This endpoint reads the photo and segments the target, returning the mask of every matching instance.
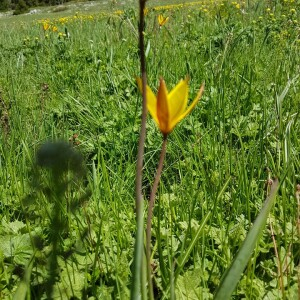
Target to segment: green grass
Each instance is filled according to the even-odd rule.
[[[299,2],[278,2],[272,7],[258,1],[242,11],[230,2],[220,5],[170,7],[160,10],[152,9],[147,13],[145,34],[147,53],[148,84],[156,91],[159,77],[163,76],[170,90],[187,73],[190,77],[190,100],[194,97],[201,83],[205,80],[206,88],[203,97],[193,112],[177,126],[170,136],[165,163],[154,212],[153,235],[153,266],[155,291],[158,299],[168,299],[176,293],[176,299],[212,299],[221,281],[222,276],[229,267],[261,209],[267,193],[266,182],[268,178],[278,178],[281,185],[262,236],[231,299],[297,299],[298,287],[297,268],[299,264],[299,233],[297,229],[297,202],[294,188],[300,183],[299,102],[300,43],[297,18],[300,12]],[[135,83],[139,70],[136,4],[116,5],[114,9],[124,11],[119,15],[107,6],[103,11],[99,4],[99,11],[81,12],[74,19],[75,9],[59,13],[1,18],[0,23],[7,25],[0,33],[0,122],[1,126],[0,145],[0,299],[12,299],[18,288],[18,299],[45,299],[48,286],[54,229],[57,240],[57,263],[60,271],[52,293],[60,299],[129,299],[134,242],[136,228],[134,200],[135,169],[141,110],[141,97]],[[153,121],[149,117],[145,149],[144,194],[148,198],[159,155],[162,138]],[[62,167],[67,161],[72,167],[56,176],[54,162],[47,167],[37,158],[52,153]],[[38,20],[47,17],[58,27],[58,32],[44,31]],[[59,143],[41,153],[40,147],[47,141],[63,141],[70,142],[72,147]],[[160,30],[156,17],[160,13],[171,18]],[[80,158],[75,165],[73,150],[80,152],[85,165],[83,175]],[[68,23],[62,24],[58,18],[69,15]],[[162,3],[149,1],[149,6],[154,7]]]

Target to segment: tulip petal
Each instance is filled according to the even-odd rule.
[[[175,125],[188,115],[194,108],[200,99],[203,93],[205,84],[203,83],[200,88],[195,98],[192,103],[184,113],[183,113],[177,118],[173,120],[170,126],[171,130],[175,127]]]
[[[174,119],[176,119],[181,115],[183,114],[187,106],[188,98],[188,78],[184,79],[186,80],[181,80],[172,90],[168,96],[169,104],[170,115],[170,119],[171,123]]]
[[[157,96],[157,116],[159,123],[159,127],[162,133],[164,134],[168,134],[169,132],[169,116],[168,97],[168,93],[165,82],[163,79],[161,79],[159,88]]]
[[[158,15],[158,22],[161,27],[163,20],[164,19],[162,15]]]
[[[158,15],[158,21],[160,28],[162,26],[168,21],[169,17],[163,17],[162,15]]]
[[[155,95],[152,91],[150,87],[147,84],[146,89],[147,103],[147,107],[151,115],[157,124],[159,125],[159,122],[157,116],[157,100]],[[142,94],[142,79],[140,78],[136,78],[137,82],[140,91]]]

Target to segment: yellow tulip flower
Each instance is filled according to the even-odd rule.
[[[162,27],[169,19],[169,17],[163,17],[162,15],[158,15],[158,22],[160,27]]]
[[[187,107],[188,103],[188,78],[182,80],[174,87],[169,94],[164,80],[161,78],[157,96],[152,92],[151,88],[147,85],[146,89],[147,103],[147,107],[151,115],[157,124],[160,130],[164,136],[168,135],[174,128],[176,124],[184,118],[192,111],[202,95],[204,90],[204,82],[201,86],[195,98],[189,107]],[[140,90],[142,93],[142,82],[141,78],[138,78],[137,81]]]
[[[43,26],[43,30],[46,31],[50,28],[50,24],[48,23],[43,23],[42,26]]]

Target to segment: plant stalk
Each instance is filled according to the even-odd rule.
[[[143,206],[142,183],[143,164],[144,152],[144,147],[146,135],[147,102],[146,93],[147,78],[146,73],[146,62],[144,48],[144,29],[145,25],[144,16],[144,12],[146,0],[139,0],[139,25],[138,29],[139,33],[140,66],[141,70],[142,86],[142,113],[141,126],[139,138],[138,149],[136,172],[136,184],[135,188],[136,200],[136,211],[137,229],[134,252],[133,271],[132,283],[131,288],[131,300],[139,299],[141,294],[142,263],[143,253],[143,228],[144,224],[143,219]]]
[[[150,300],[154,299],[153,285],[152,281],[151,260],[151,237],[152,221],[154,204],[155,202],[155,198],[162,171],[163,167],[163,164],[166,152],[167,140],[167,135],[163,135],[163,141],[159,162],[157,169],[156,174],[151,192],[150,197],[148,209],[147,223],[146,238],[146,248],[147,268],[148,280],[149,298]]]

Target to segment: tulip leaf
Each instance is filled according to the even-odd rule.
[[[276,198],[276,196],[279,186],[278,180],[274,180],[271,189],[270,193],[265,202],[258,216],[255,221],[238,253],[232,263],[228,270],[227,270],[215,295],[214,300],[225,300],[230,299],[231,295],[236,287],[249,260],[257,242],[262,234],[264,228],[270,211]]]

